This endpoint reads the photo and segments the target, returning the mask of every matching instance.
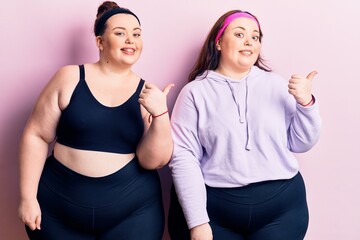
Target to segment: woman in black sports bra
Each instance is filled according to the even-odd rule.
[[[170,84],[162,91],[152,84],[141,79],[131,68],[139,58],[143,47],[140,21],[136,15],[128,9],[119,7],[115,2],[106,1],[99,6],[94,28],[99,57],[97,62],[78,66],[70,65],[59,69],[42,92],[24,130],[20,146],[20,189],[21,199],[19,209],[19,216],[26,226],[26,230],[30,239],[63,240],[111,240],[161,240],[164,228],[164,215],[160,182],[156,169],[166,165],[171,157],[173,146],[166,100],[166,96],[173,85]],[[49,145],[54,143],[52,154],[48,156]]]

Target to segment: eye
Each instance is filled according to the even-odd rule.
[[[235,33],[235,36],[239,38],[243,38],[244,36],[244,34],[242,33]]]
[[[120,36],[125,36],[125,33],[123,32],[116,32],[115,35]]]
[[[135,33],[132,35],[136,38],[138,38],[142,35],[139,33]]]
[[[259,36],[254,36],[251,38],[255,41],[259,41]]]

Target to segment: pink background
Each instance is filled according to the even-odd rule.
[[[322,138],[310,152],[298,156],[307,186],[310,215],[310,223],[306,240],[355,240],[360,239],[360,216],[359,212],[360,194],[358,177],[360,165],[359,158],[359,143],[355,143],[359,137],[360,109],[358,100],[360,85],[359,81],[360,33],[359,4],[357,0],[344,0],[340,1],[328,0],[277,1],[185,0],[159,0],[155,1],[121,0],[120,4],[133,10],[139,17],[142,22],[144,42],[144,50],[140,60],[134,68],[143,78],[162,87],[171,82],[176,84],[169,96],[169,106],[173,106],[176,96],[186,81],[186,77],[197,55],[199,47],[216,19],[225,12],[232,9],[248,10],[258,16],[265,35],[263,42],[263,54],[275,71],[287,78],[293,73],[306,74],[315,69],[320,73],[314,78],[314,93],[319,101],[323,120]],[[98,54],[92,30],[97,7],[103,1],[75,0],[50,1],[46,0],[20,0],[3,2],[0,8],[1,49],[0,60],[0,200],[0,240],[21,240],[26,238],[23,226],[17,216],[18,194],[18,169],[17,152],[20,135],[38,95],[50,77],[60,66],[96,61]],[[169,189],[171,182],[168,169],[164,168],[160,171],[163,183],[165,206],[167,210]],[[168,239],[166,232],[164,239]]]

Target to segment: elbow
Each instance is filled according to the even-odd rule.
[[[312,149],[318,141],[320,137],[320,125],[316,125],[318,126],[311,128],[313,129],[303,129],[299,130],[293,129],[292,130],[288,136],[288,147],[292,152],[297,153],[303,153],[308,151]]]
[[[307,139],[300,141],[290,141],[289,147],[290,151],[294,152],[295,153],[303,153],[308,151],[312,149],[318,141],[319,137],[318,136],[315,138]]]
[[[290,147],[290,151],[294,153],[303,153],[308,151],[313,147],[306,147],[302,146],[304,147]]]
[[[167,165],[171,159],[172,151],[167,153],[162,152],[162,154],[149,154],[143,155],[145,154],[139,154],[138,157],[140,165],[145,169],[150,170],[156,170],[161,168]]]
[[[155,160],[139,158],[139,162],[142,168],[143,168],[147,170],[156,170],[160,169],[166,165],[168,164],[169,160],[159,160],[153,161]]]
[[[143,168],[149,170],[156,170],[160,169],[166,165],[166,163],[161,163],[157,165],[153,164],[146,164],[142,165]]]
[[[159,169],[163,167],[168,164],[172,156],[173,150],[173,144],[170,145],[172,146],[167,146],[155,148],[148,149],[140,148],[137,149],[137,156],[140,164],[144,169],[151,170]]]

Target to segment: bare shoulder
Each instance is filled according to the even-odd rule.
[[[50,82],[50,87],[52,92],[56,92],[58,95],[59,106],[61,109],[65,109],[69,102],[73,92],[80,79],[80,75],[79,66],[77,65],[69,65],[61,67],[56,73],[55,73]]]
[[[79,79],[80,74],[79,71],[79,66],[77,65],[66,65],[57,70],[57,71],[52,78],[51,81],[55,84],[59,86],[67,85],[70,84],[70,86],[73,82],[77,82]]]

